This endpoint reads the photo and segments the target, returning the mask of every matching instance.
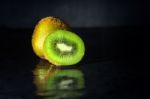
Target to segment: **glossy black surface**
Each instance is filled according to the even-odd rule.
[[[149,39],[147,35],[150,31],[150,28],[136,27],[117,27],[119,28],[114,27],[114,28],[88,28],[72,29],[75,31],[82,37],[85,42],[86,48],[86,54],[82,61],[78,64],[66,70],[77,69],[81,71],[84,76],[85,88],[82,90],[85,94],[80,95],[79,99],[140,99],[149,99],[150,80],[149,65],[148,66],[149,60],[148,56],[149,50],[149,46],[148,41]],[[34,82],[35,76],[33,72],[41,60],[33,53],[31,45],[31,41],[32,29],[12,29],[3,27],[0,30],[1,37],[0,42],[1,43],[0,50],[0,99],[65,99],[58,97],[51,98],[52,96],[42,96],[37,95],[37,90],[38,90],[37,86]],[[66,93],[61,92],[61,95],[67,94],[67,90]],[[59,93],[56,89],[55,92]]]

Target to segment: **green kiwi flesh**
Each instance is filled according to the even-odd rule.
[[[47,60],[53,64],[57,65],[58,66],[66,66],[73,65],[79,62],[83,57],[85,52],[85,48],[83,40],[76,34],[72,32],[65,30],[58,30],[53,33],[49,34],[46,38],[44,42],[44,54]]]

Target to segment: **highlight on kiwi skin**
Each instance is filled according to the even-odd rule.
[[[83,40],[76,34],[72,32],[65,30],[58,30],[52,33],[47,36],[44,42],[44,55],[47,60],[51,63],[56,65],[57,66],[67,66],[76,64],[81,61],[81,60],[83,57],[85,52],[85,48]]]
[[[63,21],[61,19],[54,17],[50,16],[48,17],[42,18],[37,24],[35,27],[32,37],[32,44],[33,50],[37,56],[41,57],[39,58],[44,58],[43,49],[43,45],[44,41],[48,34],[49,34],[59,29],[69,30],[69,26]]]

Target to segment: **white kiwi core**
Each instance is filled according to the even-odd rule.
[[[71,52],[73,48],[73,47],[61,42],[62,43],[57,43],[56,46],[61,52]]]

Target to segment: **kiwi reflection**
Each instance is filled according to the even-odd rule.
[[[69,98],[76,98],[76,99],[80,97],[84,94],[85,85],[84,82],[83,74],[80,70],[76,69],[63,69],[57,68],[53,65],[48,63],[47,61],[41,60],[39,64],[36,67],[33,72],[34,76],[34,84],[35,84],[37,88],[37,92],[36,92],[38,96],[42,96],[45,99],[52,99]]]

